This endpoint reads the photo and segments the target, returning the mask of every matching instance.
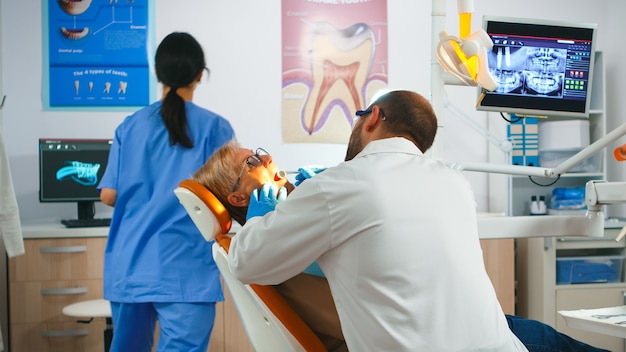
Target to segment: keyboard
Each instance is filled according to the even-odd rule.
[[[60,222],[67,228],[73,228],[96,227],[110,227],[111,218],[95,218],[91,219],[65,219]]]

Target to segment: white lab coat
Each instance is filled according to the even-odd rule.
[[[24,254],[25,250],[24,246],[18,207],[15,195],[10,171],[8,158],[2,132],[0,129],[0,234],[2,237],[8,257],[13,257]]]
[[[17,203],[12,182],[7,153],[5,147],[3,134],[0,127],[0,234],[3,240],[6,252],[9,258],[24,254],[25,252]],[[1,331],[0,334],[0,351],[4,351],[4,346]]]
[[[526,351],[525,347],[510,330],[485,269],[478,237],[474,198],[469,184],[460,173],[423,155],[411,142],[403,138],[391,138],[372,142],[353,160],[328,169],[297,187],[272,213],[252,219],[233,237],[228,258],[230,270],[245,283],[277,284],[301,272],[316,259],[328,279],[340,318],[343,331],[349,350],[359,351]]]

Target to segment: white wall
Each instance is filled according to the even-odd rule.
[[[287,170],[306,164],[334,165],[344,159],[345,144],[284,144],[281,140],[280,116],[281,112],[281,52],[280,1],[240,1],[190,0],[183,2],[156,0],[156,42],[172,31],[188,31],[198,38],[205,50],[211,73],[210,80],[198,88],[196,102],[221,114],[232,122],[240,142],[249,147],[263,146],[273,154],[277,163]],[[22,25],[42,16],[38,1],[3,1],[3,80],[7,100],[4,113],[6,140],[23,223],[53,220],[75,215],[75,205],[38,203],[37,162],[37,139],[41,137],[100,138],[111,137],[116,126],[128,112],[42,111],[42,29],[37,23],[27,26]],[[428,97],[430,70],[430,1],[388,0],[389,36],[389,85],[393,88],[412,89]],[[607,66],[624,74],[622,68],[615,64],[618,50],[607,45],[619,36],[619,28],[610,28],[607,19],[615,17],[625,5],[619,0],[592,2],[586,0],[554,1],[528,0],[520,3],[497,0],[478,0],[473,20],[473,29],[480,28],[482,14],[548,18],[599,23],[598,49],[606,51]],[[487,142],[456,117],[445,112],[440,118],[444,126],[442,142],[445,159],[453,161],[487,161]],[[474,87],[446,87],[449,99],[482,125],[487,126],[488,113],[474,111]],[[474,187],[480,211],[488,210],[487,176],[476,173],[467,173]],[[448,32],[457,34],[456,1],[447,0]],[[111,210],[99,205],[97,215],[104,215]],[[620,102],[612,102],[613,109],[625,111]],[[612,25],[624,27],[621,21],[614,20]],[[494,114],[491,123],[500,123]]]
[[[6,297],[7,287],[6,273],[7,269],[7,263],[4,259],[4,253],[6,253],[4,242],[0,240],[0,315],[0,329],[5,347],[7,346],[8,336],[8,315],[6,314],[8,305]],[[0,69],[0,103],[4,95],[3,82],[3,71]],[[0,108],[0,133],[3,133],[4,129],[4,110]],[[2,48],[2,37],[3,29],[0,25],[0,48]],[[2,18],[3,9],[2,2],[0,2],[0,18]],[[1,54],[0,57],[0,68],[2,67],[3,58]]]
[[[620,44],[620,40],[619,36],[626,32],[626,21],[624,21],[624,14],[626,14],[626,2],[617,0],[610,2],[610,7],[607,7],[605,25],[601,28],[610,35],[605,43],[605,48],[610,48],[610,50],[606,50],[609,54],[606,67],[607,71],[607,94],[606,98],[607,102],[607,129],[611,130],[626,122],[626,84],[626,65],[624,65],[624,58],[626,58],[626,46]],[[610,156],[608,165],[609,181],[626,181],[626,163],[618,163]],[[608,215],[626,217],[626,205],[613,206]],[[612,146],[615,147],[626,143],[626,138],[622,138]],[[610,149],[611,153],[613,148]]]

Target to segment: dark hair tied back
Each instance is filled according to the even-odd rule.
[[[185,101],[176,93],[178,88],[187,86],[194,82],[198,76],[206,66],[203,49],[194,37],[187,33],[181,32],[173,32],[164,38],[157,49],[155,57],[155,68],[158,81],[169,87],[170,91],[166,95],[162,103],[161,116],[169,134],[171,145],[179,144],[187,148],[193,148],[193,143],[188,133]]]

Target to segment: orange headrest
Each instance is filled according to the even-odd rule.
[[[232,225],[232,221],[228,212],[224,206],[206,187],[195,181],[187,179],[180,182],[178,186],[191,192],[201,200],[214,215],[220,226],[222,233],[228,233]]]

